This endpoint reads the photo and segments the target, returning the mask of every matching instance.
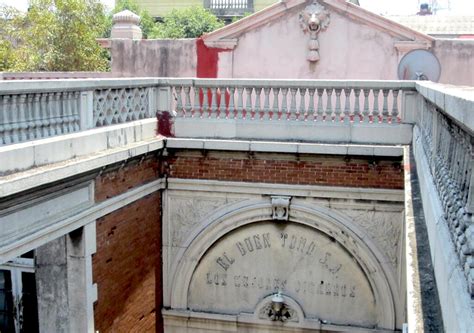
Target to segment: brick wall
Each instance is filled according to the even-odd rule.
[[[162,302],[161,237],[161,194],[157,192],[147,196],[97,220],[97,250],[93,257],[93,279],[98,287],[98,300],[94,306],[95,327],[100,333],[111,332],[162,332],[161,306]],[[142,161],[133,161],[122,167],[106,171],[96,178],[96,201],[101,201],[122,193],[134,187],[156,179],[158,174],[158,164],[156,158],[150,158]]]
[[[389,159],[349,158],[345,157],[280,154],[185,151],[170,151],[165,163],[160,164],[155,156],[151,156],[143,160],[130,161],[125,165],[106,170],[97,177],[95,192],[97,203],[125,192],[132,188],[157,179],[166,171],[169,177],[309,185],[320,185],[403,189],[403,174],[401,166],[401,158]],[[95,306],[95,325],[98,332],[162,332],[162,319],[160,313],[162,305],[162,290],[160,193],[154,193],[97,220],[97,251],[93,258],[93,281],[98,284],[98,300]]]
[[[137,159],[130,162],[122,166],[118,166],[99,175],[95,180],[95,199],[97,203],[127,191],[128,190],[154,180],[158,179],[159,174],[158,161],[155,157],[151,156],[143,160]]]
[[[155,332],[156,312],[160,313],[161,307],[159,302],[157,311],[156,300],[162,300],[161,292],[155,295],[155,291],[161,289],[161,248],[160,193],[155,193],[133,203],[102,218],[97,221],[97,251],[93,258],[93,278],[98,287],[98,300],[95,305],[95,327],[100,333],[111,332]]]
[[[373,188],[402,189],[404,185],[403,172],[401,165],[401,159],[376,159],[302,155],[286,154],[273,154],[211,153],[204,153],[193,151],[171,152],[168,158],[169,176],[177,178],[209,179],[216,180],[255,182],[310,185],[321,185]]]

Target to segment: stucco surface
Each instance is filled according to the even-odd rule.
[[[301,29],[298,16],[303,7],[297,7],[278,19],[240,35],[237,47],[233,50],[233,66],[227,63],[232,60],[227,54],[219,59],[219,77],[225,77],[229,71],[228,67],[232,68],[233,78],[294,78],[317,79],[396,79],[396,73],[398,62],[397,52],[393,45],[394,39],[388,34],[357,22],[334,11],[330,11],[331,21],[327,30],[319,33],[320,59],[317,63],[310,63],[306,58],[308,51],[309,36]]]
[[[441,83],[447,83],[459,85],[465,85],[474,86],[474,40],[469,40],[441,39],[434,42],[433,52],[440,62],[441,66],[441,75],[439,81]]]
[[[112,68],[112,72],[117,75],[125,77],[194,77],[196,74],[196,39],[172,40],[143,40],[113,39],[111,42]]]

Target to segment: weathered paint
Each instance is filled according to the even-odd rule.
[[[227,52],[232,51],[227,49],[206,47],[202,38],[197,38],[196,42],[197,62],[196,77],[201,78],[218,78],[218,73],[219,53],[223,52]]]

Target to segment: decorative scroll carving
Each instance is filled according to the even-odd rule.
[[[378,212],[371,210],[340,210],[346,215],[350,217],[354,222],[363,227],[369,236],[374,240],[390,261],[391,264],[395,271],[397,270],[399,248],[400,244],[401,227],[403,219],[402,214],[398,212]]]
[[[299,16],[300,25],[305,33],[309,33],[310,38],[308,46],[309,50],[307,60],[311,62],[317,62],[320,58],[318,50],[319,50],[319,46],[318,35],[320,31],[324,31],[328,26],[330,21],[330,14],[325,7],[320,4],[315,0],[302,11]]]
[[[275,220],[284,220],[284,221],[288,220],[289,214],[289,206],[291,198],[292,197],[280,196],[272,196],[272,213],[273,211],[272,218]]]
[[[197,198],[176,196],[172,198],[170,205],[173,218],[171,238],[171,241],[174,246],[180,246],[189,233],[197,223],[207,215],[224,206],[227,204],[239,201],[241,199],[232,199],[220,197]]]

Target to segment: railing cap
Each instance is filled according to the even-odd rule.
[[[159,80],[156,78],[115,78],[113,79],[65,79],[43,80],[26,80],[4,81],[0,81],[0,95],[11,94],[38,93],[44,92],[67,91],[83,91],[99,89],[129,88],[158,85]]]
[[[418,81],[416,84],[417,91],[426,99],[433,103],[436,107],[453,120],[461,127],[467,131],[472,135],[474,135],[474,87],[462,86],[456,86],[425,81]]]

